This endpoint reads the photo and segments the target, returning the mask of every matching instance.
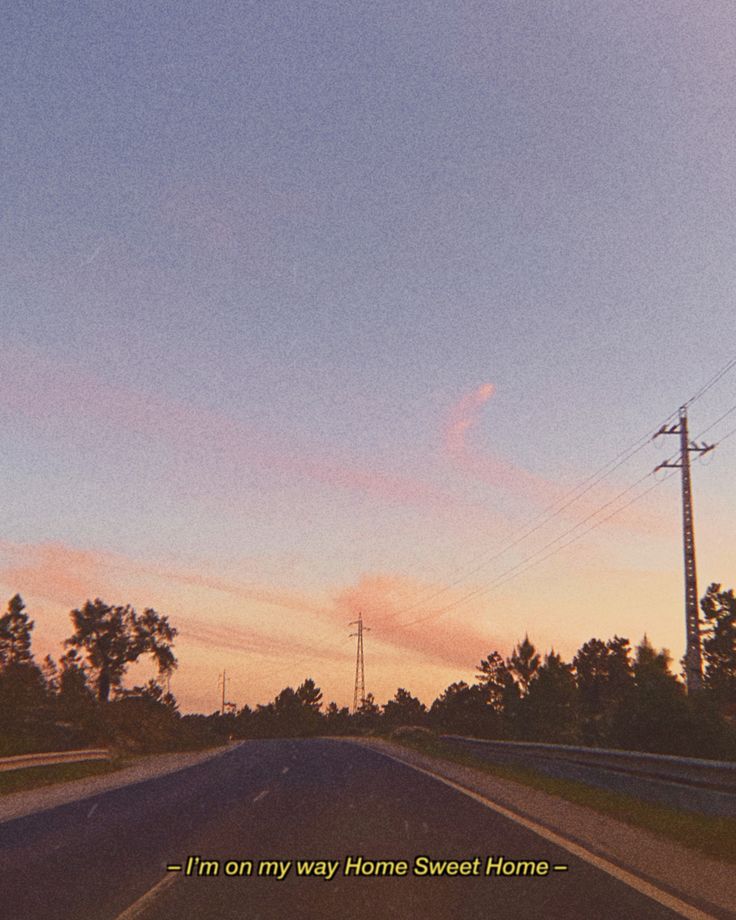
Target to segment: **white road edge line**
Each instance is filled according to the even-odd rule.
[[[712,915],[704,912],[584,848],[529,819],[523,817],[478,793],[427,769],[419,767],[391,754],[370,747],[370,749],[384,756],[439,781],[520,825],[603,871],[632,888],[689,920],[718,920]]]
[[[266,795],[268,795],[270,790],[269,789],[265,789],[260,792],[252,801],[254,803],[258,802],[263,799]]]
[[[139,920],[143,915],[146,910],[163,892],[174,884],[181,876],[177,873],[169,873],[136,901],[115,918],[115,920]]]

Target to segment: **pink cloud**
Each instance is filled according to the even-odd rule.
[[[461,468],[487,483],[538,501],[550,502],[560,496],[561,490],[558,486],[509,462],[498,456],[487,451],[481,452],[470,443],[469,435],[477,425],[482,411],[495,392],[493,384],[486,382],[461,398],[451,409],[443,434],[445,449]]]
[[[109,384],[87,370],[70,364],[54,363],[30,349],[19,348],[2,355],[6,370],[12,369],[0,394],[0,409],[24,415],[48,434],[66,436],[77,433],[80,440],[89,439],[94,431],[97,446],[111,436],[119,446],[118,454],[124,454],[126,436],[146,436],[152,444],[176,453],[176,467],[168,482],[174,487],[182,476],[186,484],[178,483],[191,496],[212,496],[212,475],[223,470],[232,483],[232,471],[253,468],[290,477],[297,483],[305,480],[369,496],[389,504],[401,504],[444,513],[471,508],[459,498],[419,478],[368,467],[358,458],[332,451],[328,454],[310,444],[301,444],[248,425],[213,410],[187,405],[172,399]]]
[[[477,613],[477,606],[471,601],[456,608],[455,613],[462,616],[446,614],[438,629],[437,622],[447,606],[460,598],[461,591],[419,582],[401,575],[387,574],[365,574],[358,582],[343,589],[336,595],[333,615],[346,623],[355,620],[362,613],[364,621],[371,630],[371,642],[381,642],[430,662],[467,671],[491,650],[504,644],[500,638],[489,634],[481,634],[475,625],[468,621],[468,615]],[[432,621],[429,626],[421,622],[426,617]]]
[[[93,596],[103,596],[111,602],[118,603],[117,597],[129,582],[143,583],[150,588],[152,581],[175,583],[216,593],[224,593],[243,601],[251,601],[293,611],[318,615],[326,610],[309,595],[258,585],[239,583],[199,573],[137,561],[123,554],[73,548],[58,542],[23,544],[0,541],[0,553],[6,558],[0,564],[0,577],[6,584],[22,586],[23,593],[74,606]]]
[[[153,606],[169,616],[180,631],[180,640],[211,650],[229,650],[279,658],[305,655],[312,659],[342,660],[351,654],[343,641],[332,646],[307,638],[321,623],[331,631],[337,623],[348,633],[348,624],[361,610],[372,631],[372,639],[397,650],[414,653],[415,660],[468,669],[493,646],[494,638],[480,635],[475,628],[448,617],[441,630],[408,624],[417,617],[437,614],[460,595],[460,590],[444,592],[440,598],[423,603],[442,586],[419,582],[400,575],[380,574],[363,575],[355,584],[338,588],[325,603],[308,593],[234,582],[214,575],[140,562],[122,554],[77,549],[60,543],[20,544],[0,541],[0,580],[13,592],[17,590],[28,600],[51,602],[53,608],[69,610],[98,595],[109,602]],[[218,611],[218,601],[207,596],[225,593],[245,604],[265,605],[303,615],[303,625],[290,620],[287,639],[283,621],[272,620],[253,626],[247,622],[233,623],[229,614],[199,614],[203,601],[209,611]],[[177,598],[178,586],[199,589],[205,593],[177,599],[172,608],[171,597]],[[458,609],[466,615],[474,609],[471,602]],[[243,607],[243,617],[254,616],[255,610]]]
[[[486,382],[464,396],[452,407],[443,431],[443,443],[447,453],[461,469],[492,486],[526,498],[546,509],[558,504],[565,504],[571,490],[514,464],[489,450],[481,450],[472,443],[471,436],[479,421],[483,409],[495,393],[494,385]],[[616,498],[624,489],[605,484],[597,484],[589,495],[582,495],[563,510],[565,517],[579,520],[592,514],[605,503],[612,503],[600,512],[603,518],[634,496],[631,494],[617,502]],[[663,531],[666,525],[661,517],[649,510],[633,507],[625,510],[611,518],[609,526],[622,527],[632,531],[648,533]]]

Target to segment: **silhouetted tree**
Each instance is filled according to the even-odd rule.
[[[322,703],[323,695],[319,687],[316,686],[313,678],[306,678],[302,684],[297,689],[296,694],[301,703],[306,709],[315,713],[319,713]]]
[[[719,704],[731,708],[736,707],[736,598],[733,589],[723,590],[720,584],[713,583],[708,588],[700,603],[706,623],[705,637],[703,643],[703,653],[705,665],[705,686],[712,693]]]
[[[515,682],[508,665],[497,651],[493,651],[478,664],[476,677],[487,702],[495,712],[500,714],[504,712],[505,706],[508,701],[511,687]]]
[[[619,710],[624,706],[633,683],[633,672],[628,639],[616,636],[607,642],[594,638],[585,643],[578,651],[573,660],[573,664],[579,695],[582,740],[587,744],[599,745],[612,742],[613,723],[618,719]]]
[[[37,710],[44,705],[47,699],[46,684],[41,670],[34,662],[24,661],[7,665],[0,673],[0,720],[10,724],[32,721],[39,716]]]
[[[391,728],[401,725],[420,725],[424,723],[426,714],[426,706],[404,688],[398,688],[393,699],[388,701],[383,708],[383,715],[386,725]]]
[[[573,674],[571,665],[563,661],[559,655],[552,651],[547,655],[529,684],[529,688],[525,702],[525,729],[533,740],[562,743],[574,743],[578,738],[578,691]]]
[[[82,704],[86,705],[93,699],[93,695],[88,685],[85,666],[76,650],[72,648],[63,655],[60,660],[61,669],[58,677],[59,689],[59,700],[66,707],[73,709]]]
[[[526,695],[532,680],[540,665],[540,656],[529,639],[528,635],[525,635],[524,640],[514,648],[507,664],[516,679],[522,696]]]
[[[339,707],[337,703],[333,701],[328,704],[325,714],[325,729],[330,734],[345,734],[349,732],[351,728],[351,719],[348,707]]]
[[[120,686],[128,665],[136,661],[144,654],[150,654],[157,663],[160,676],[169,673],[178,665],[171,646],[178,631],[170,625],[166,616],[159,615],[154,609],[146,608],[140,616],[131,606],[110,606],[98,598],[93,602],[87,601],[82,609],[72,610],[71,616],[75,631],[65,644],[68,648],[82,649],[86,657],[86,664],[95,679],[98,699],[103,703],[108,700],[112,688]]]
[[[273,702],[266,705],[259,705],[251,721],[253,732],[258,736],[302,736],[316,733],[321,723],[321,709],[322,693],[311,678],[307,678],[296,691],[291,687],[285,687],[276,697]]]
[[[633,669],[633,681],[623,705],[619,710],[612,734],[613,743],[626,749],[668,753],[681,753],[687,735],[689,720],[689,713],[684,686],[670,670],[671,659],[666,649],[657,651],[645,635],[635,650]]]
[[[47,654],[41,666],[41,669],[45,683],[47,692],[52,695],[58,694],[59,688],[59,673],[58,666],[51,655]]]
[[[370,731],[374,730],[378,727],[380,720],[380,708],[376,703],[373,694],[369,692],[362,701],[357,711],[353,717],[356,726],[362,731]]]
[[[174,711],[178,711],[178,706],[175,696],[164,688],[159,682],[154,679],[150,679],[145,685],[137,685],[130,689],[116,688],[115,695],[117,699],[141,699],[160,704]]]
[[[497,737],[501,726],[501,713],[489,705],[487,691],[478,684],[470,686],[463,680],[449,685],[433,703],[429,712],[429,723],[440,732],[488,738]]]
[[[34,624],[25,612],[25,605],[20,595],[16,593],[8,603],[7,612],[0,617],[0,669],[13,665],[33,662],[33,658],[31,650],[31,634]]]

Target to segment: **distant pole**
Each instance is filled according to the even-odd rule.
[[[221,714],[221,715],[225,715],[226,701],[226,685],[227,679],[226,674],[226,670],[223,670],[221,678],[218,679],[218,684],[220,679],[221,679],[222,683]]]
[[[362,618],[362,612],[359,612],[358,620],[351,623],[348,625],[357,625],[357,632],[349,635],[357,637],[357,647],[354,691],[353,704],[352,709],[353,713],[357,712],[360,702],[361,706],[365,699],[364,653],[363,646],[363,634],[364,628]],[[365,631],[370,631],[367,627]]]
[[[662,468],[681,468],[681,478],[685,591],[686,635],[685,672],[688,693],[696,692],[702,689],[703,682],[700,620],[698,601],[694,526],[689,455],[692,451],[701,455],[713,450],[715,445],[698,444],[689,441],[687,411],[687,405],[680,407],[678,424],[670,426],[663,425],[654,437],[667,434],[680,435],[680,456],[677,462],[665,462],[656,467],[655,472]]]

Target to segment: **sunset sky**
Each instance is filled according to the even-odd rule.
[[[680,659],[685,639],[678,476],[673,476],[587,534],[587,528],[654,485],[645,475],[677,449],[676,439],[644,440],[736,354],[736,6],[729,0],[701,2],[312,2],[16,4],[4,10],[0,79],[3,94],[0,307],[2,319],[0,591],[22,594],[35,621],[34,654],[59,656],[72,609],[91,597],[165,612],[179,631],[172,688],[184,711],[212,711],[218,704],[217,674],[227,668],[230,700],[254,705],[311,675],[329,700],[352,702],[355,645],[348,624],[361,610],[366,621],[366,687],[382,703],[403,685],[428,703],[453,680],[472,680],[477,662],[495,648],[506,654],[523,635],[568,657],[591,636],[648,636]],[[693,471],[700,594],[712,580],[736,587],[736,436],[728,438]],[[736,369],[691,404],[691,432],[717,442],[736,425]],[[539,514],[640,439],[643,447],[557,516]],[[576,535],[579,540],[525,569]],[[152,676],[146,664],[129,681]]]

